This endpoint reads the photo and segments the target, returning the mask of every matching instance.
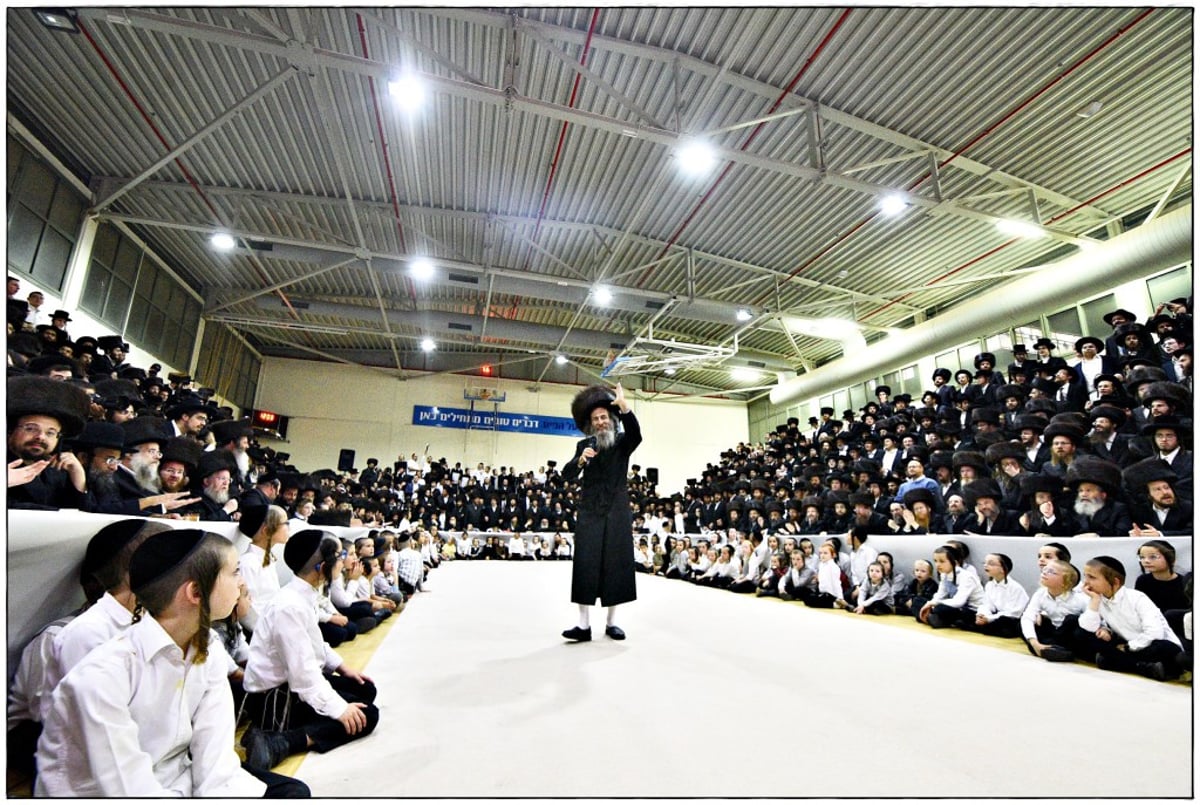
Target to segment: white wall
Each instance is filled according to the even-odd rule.
[[[570,403],[579,386],[543,384],[539,392],[529,391],[530,382],[448,374],[421,376],[402,381],[366,368],[331,363],[264,357],[255,406],[289,417],[288,443],[262,442],[291,455],[291,463],[306,471],[336,466],[340,448],[356,450],[355,465],[361,469],[369,457],[377,457],[383,465],[422,450],[427,442],[431,456],[472,466],[480,462],[494,466],[516,466],[521,472],[544,465],[547,459],[557,460],[560,466],[573,455],[575,438],[412,425],[414,405],[469,408],[462,391],[467,386],[490,386],[506,391],[507,400],[500,405],[500,413],[570,417]],[[688,477],[699,477],[707,462],[716,462],[721,452],[748,438],[748,420],[743,402],[693,399],[673,403],[667,394],[652,402],[638,398],[633,391],[628,396],[642,426],[644,441],[635,453],[632,463],[660,469],[659,491],[665,493],[681,491]],[[477,410],[491,411],[491,405],[477,403]]]

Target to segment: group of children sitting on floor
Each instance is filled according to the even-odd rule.
[[[702,539],[693,547],[688,537],[666,539],[671,560],[662,565],[661,575],[713,587],[800,602],[815,608],[836,608],[860,615],[909,615],[936,629],[955,627],[1003,638],[1021,637],[1033,655],[1056,662],[1084,659],[1104,669],[1133,672],[1159,680],[1177,679],[1192,668],[1192,573],[1180,574],[1175,569],[1176,550],[1169,542],[1154,538],[1137,550],[1142,571],[1131,588],[1126,587],[1126,569],[1119,560],[1105,555],[1090,559],[1081,571],[1070,563],[1070,552],[1062,543],[1050,542],[1037,551],[1041,586],[1031,594],[1010,576],[1014,561],[1004,553],[989,553],[982,564],[986,581],[969,561],[969,547],[959,540],[948,540],[934,551],[931,560],[915,560],[911,579],[895,566],[892,555],[868,546],[866,528],[856,527],[846,535],[851,549],[845,553],[841,537],[827,537],[816,550],[808,538],[769,536],[759,544],[750,539],[713,546]]]
[[[372,733],[379,719],[375,686],[367,676],[347,665],[330,645],[347,641],[403,608],[406,598],[421,590],[430,569],[406,533],[383,532],[349,544],[324,529],[305,529],[289,536],[285,511],[274,506],[245,510],[238,527],[252,542],[241,555],[226,537],[199,529],[175,529],[150,519],[128,518],[105,525],[89,541],[79,576],[88,602],[77,612],[45,626],[24,649],[8,699],[8,767],[32,776],[37,796],[137,796],[308,797],[305,783],[269,771],[291,754],[309,750],[323,752]],[[246,761],[239,760],[234,734],[242,718],[249,722],[241,740]]]

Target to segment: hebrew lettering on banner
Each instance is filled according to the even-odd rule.
[[[561,436],[577,439],[583,435],[576,427],[573,418],[519,413],[497,413],[477,411],[473,412],[467,409],[414,405],[412,424],[425,426],[464,429],[491,429],[508,432]]]

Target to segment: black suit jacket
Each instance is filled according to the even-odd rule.
[[[1193,508],[1192,504],[1178,500],[1177,505],[1168,510],[1168,514],[1166,518],[1161,524],[1149,503],[1142,503],[1134,506],[1132,510],[1132,520],[1139,526],[1156,528],[1165,536],[1189,536],[1194,533]]]

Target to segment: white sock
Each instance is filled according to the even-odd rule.
[[[616,607],[612,606],[607,608],[607,626],[613,626],[615,618],[615,611]]]
[[[586,605],[579,605],[579,628],[586,629],[590,629],[590,607]]]

